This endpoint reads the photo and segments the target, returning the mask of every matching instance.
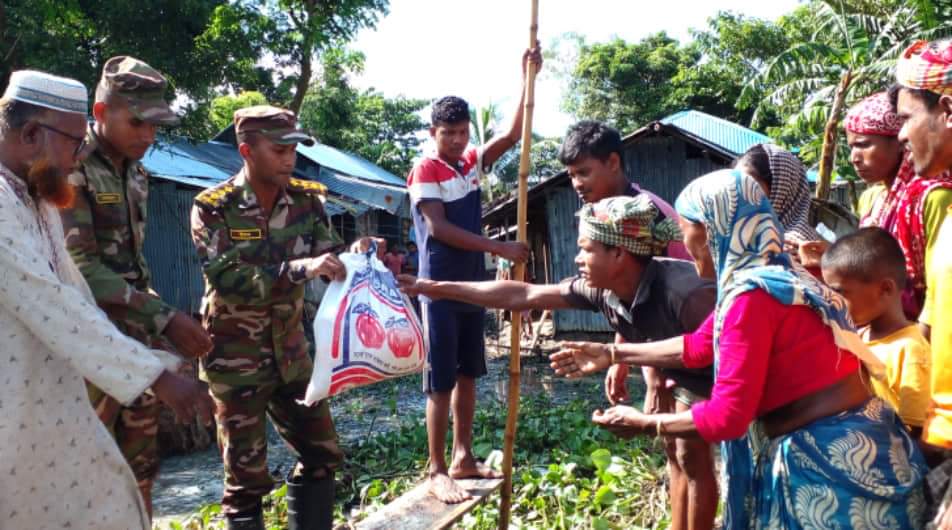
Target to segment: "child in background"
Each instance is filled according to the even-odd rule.
[[[921,432],[930,400],[930,346],[915,323],[909,321],[904,315],[901,296],[907,279],[903,252],[897,241],[886,231],[877,227],[869,227],[840,238],[823,255],[821,264],[824,281],[833,289],[844,296],[855,324],[862,329],[861,336],[870,348],[886,365],[886,381],[872,380],[874,391],[891,405],[916,438]]]

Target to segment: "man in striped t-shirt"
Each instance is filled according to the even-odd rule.
[[[418,162],[409,175],[408,182],[417,241],[419,245],[419,277],[447,281],[477,281],[485,279],[484,253],[488,252],[513,261],[525,262],[530,254],[524,243],[495,241],[482,236],[480,185],[480,175],[517,142],[521,133],[523,103],[521,99],[509,130],[477,148],[469,145],[470,118],[468,106],[461,98],[450,96],[433,103],[430,133],[436,145],[436,152]],[[498,474],[477,461],[472,452],[472,428],[475,405],[475,379],[486,373],[483,331],[485,310],[481,307],[450,301],[434,301],[421,296],[423,322],[430,341],[423,388],[427,394],[427,425],[429,444],[429,490],[440,500],[447,503],[461,502],[471,497],[455,480],[465,478],[494,477]],[[451,402],[454,416],[454,444],[451,464],[447,466],[445,458],[446,433]],[[541,68],[541,51],[538,46],[523,55],[523,77],[529,60]]]

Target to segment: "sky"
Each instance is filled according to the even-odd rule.
[[[374,87],[390,98],[398,95],[430,99],[448,95],[458,95],[476,107],[493,102],[500,106],[505,120],[509,119],[518,101],[521,83],[520,58],[529,41],[530,1],[524,0],[391,0],[389,14],[379,22],[376,29],[361,30],[351,47],[366,54],[365,71],[353,82],[360,88]],[[626,0],[539,0],[539,39],[544,48],[553,45],[565,33],[576,32],[590,42],[604,42],[616,37],[632,42],[662,30],[683,42],[689,39],[689,28],[705,28],[707,19],[721,10],[773,20],[797,7],[798,0],[666,0],[662,1]],[[544,67],[537,80],[533,128],[539,135],[560,137],[573,119],[560,110],[563,81]],[[561,57],[567,53],[564,46],[559,48]]]

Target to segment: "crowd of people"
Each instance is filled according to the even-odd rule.
[[[627,178],[619,133],[601,122],[583,121],[569,128],[558,154],[579,197],[577,276],[554,285],[485,280],[485,253],[515,264],[530,258],[527,245],[482,236],[480,178],[520,138],[523,102],[519,102],[509,128],[479,148],[469,145],[470,116],[467,102],[451,95],[433,103],[430,131],[436,149],[416,163],[407,180],[416,237],[407,249],[377,249],[405,293],[418,298],[429,347],[424,378],[429,449],[428,488],[441,502],[457,503],[471,497],[459,479],[499,477],[471,449],[477,378],[485,374],[484,323],[486,307],[521,311],[572,308],[602,312],[617,334],[613,343],[568,342],[550,358],[555,373],[572,378],[603,371],[610,408],[593,412],[592,422],[624,438],[650,434],[665,439],[673,529],[713,529],[721,501],[723,528],[952,528],[952,220],[952,41],[916,42],[898,58],[895,84],[851,107],[845,125],[853,166],[870,187],[860,202],[861,229],[830,242],[810,222],[811,197],[805,169],[794,154],[770,143],[754,146],[730,168],[700,176],[684,189],[673,206]],[[152,484],[159,470],[156,435],[160,401],[184,421],[216,422],[224,467],[223,511],[228,529],[263,529],[262,499],[274,486],[266,463],[268,419],[299,460],[285,478],[290,529],[332,528],[336,471],[344,461],[327,400],[310,407],[301,402],[313,366],[304,332],[303,301],[306,283],[344,278],[347,270],[336,254],[345,245],[324,216],[321,184],[293,178],[297,144],[314,142],[291,111],[267,105],[241,109],[233,115],[242,170],[194,198],[190,229],[206,282],[200,322],[165,302],[152,290],[143,251],[149,175],[140,162],[161,127],[179,122],[164,98],[166,77],[136,58],[121,56],[106,61],[90,113],[87,88],[74,80],[36,71],[15,71],[0,101],[0,315],[5,335],[0,410],[0,515],[11,528],[150,528]],[[641,367],[647,387],[644,410],[631,407],[627,383],[631,366]],[[183,359],[199,358],[201,383],[178,374]],[[538,46],[522,54],[522,71],[543,66]],[[715,476],[714,444],[720,446],[722,478]],[[445,458],[451,411],[454,446]]]
[[[559,154],[584,205],[579,214],[579,275],[558,285],[529,285],[513,282],[443,281],[439,278],[401,276],[405,291],[427,297],[509,309],[580,308],[601,311],[618,334],[615,343],[568,342],[550,359],[557,373],[572,378],[607,370],[606,395],[614,407],[593,412],[593,421],[620,436],[656,435],[665,438],[669,464],[672,529],[714,528],[718,494],[723,500],[723,528],[952,528],[952,428],[952,399],[945,376],[952,372],[952,222],[947,220],[952,164],[952,40],[914,43],[898,59],[895,84],[850,108],[845,124],[853,166],[870,187],[860,202],[861,229],[830,242],[810,222],[811,197],[805,169],[795,155],[773,144],[756,145],[741,156],[733,168],[698,177],[680,194],[674,209],[648,192],[629,187],[620,168],[620,144],[603,125],[582,122],[568,132]],[[626,404],[628,367],[644,366],[648,392],[643,412]],[[721,445],[722,481],[715,481],[711,444]],[[682,241],[695,270],[678,261],[673,243]]]

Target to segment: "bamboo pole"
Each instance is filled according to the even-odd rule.
[[[508,410],[504,442],[503,470],[504,482],[502,486],[499,525],[499,530],[507,530],[510,520],[512,497],[512,464],[519,407],[520,381],[521,327],[521,316],[513,312],[511,318],[510,374],[508,389]],[[528,180],[531,162],[531,140],[536,66],[530,61],[527,66],[518,186],[517,219],[517,240],[523,243],[527,242],[527,202]],[[531,21],[529,31],[529,48],[536,48],[538,25],[538,0],[531,0]],[[525,275],[525,264],[513,264],[513,280],[524,281]]]

